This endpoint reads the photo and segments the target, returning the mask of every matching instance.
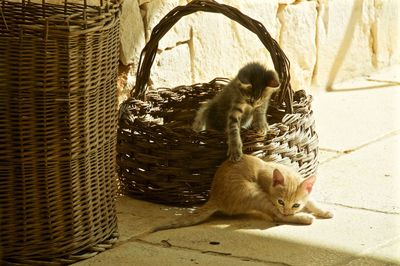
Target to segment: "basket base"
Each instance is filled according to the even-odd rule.
[[[117,241],[119,236],[116,230],[104,241],[82,251],[64,257],[54,258],[48,259],[50,258],[37,258],[31,259],[25,258],[27,259],[21,258],[2,258],[1,265],[8,265],[12,266],[23,265],[36,265],[40,266],[45,265],[69,265],[84,260],[88,259],[96,255],[113,247],[113,246]]]

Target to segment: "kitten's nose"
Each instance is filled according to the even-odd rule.
[[[287,216],[290,215],[291,215],[291,211],[287,209],[284,209],[283,212],[283,214]]]

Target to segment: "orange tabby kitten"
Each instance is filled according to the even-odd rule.
[[[284,165],[271,162],[266,162],[256,157],[247,155],[243,155],[243,159],[238,162],[225,161],[219,168],[215,174],[210,193],[210,197],[207,203],[192,213],[179,218],[170,224],[153,228],[150,232],[194,225],[202,222],[209,218],[214,213],[219,211],[229,215],[248,213],[252,211],[258,211],[271,217],[275,222],[279,222],[301,224],[311,224],[314,219],[313,215],[301,211],[305,209],[309,211],[316,216],[323,218],[330,218],[334,216],[330,211],[324,210],[313,201],[310,197],[313,185],[316,179],[314,175],[305,179],[301,177],[299,173]]]

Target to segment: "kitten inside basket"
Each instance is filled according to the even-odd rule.
[[[209,200],[201,207],[191,213],[169,222],[153,228],[144,234],[164,230],[194,225],[205,221],[216,212],[221,212],[228,215],[244,214],[255,211],[269,217],[275,222],[302,224],[308,225],[312,223],[315,216],[322,218],[329,218],[333,217],[332,212],[324,209],[313,200],[310,195],[314,184],[316,180],[316,176],[311,176],[305,179],[296,171],[285,165],[272,162],[266,162],[254,156],[244,155],[240,162],[233,162],[226,160],[218,169],[215,174],[211,188]],[[309,212],[302,212],[304,210]]]
[[[265,135],[268,130],[268,126],[266,114],[271,96],[280,86],[279,79],[275,71],[268,70],[259,63],[249,63],[240,70],[237,76],[216,95],[210,100],[204,103],[198,111],[193,124],[193,130],[197,132],[207,129],[222,131],[226,130],[228,137],[228,150],[227,154],[230,160],[235,161],[239,161],[242,157],[242,141],[240,135],[240,128],[252,126],[259,134]]]

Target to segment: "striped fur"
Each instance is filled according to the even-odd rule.
[[[197,132],[208,129],[222,131],[226,130],[228,137],[228,156],[231,161],[239,161],[242,156],[242,141],[240,135],[240,131],[241,127],[248,127],[251,125],[258,133],[266,135],[268,128],[266,113],[271,95],[279,88],[280,84],[276,72],[267,69],[258,63],[250,63],[243,67],[235,78],[219,93],[211,100],[203,104],[197,113],[193,125],[193,130]]]

